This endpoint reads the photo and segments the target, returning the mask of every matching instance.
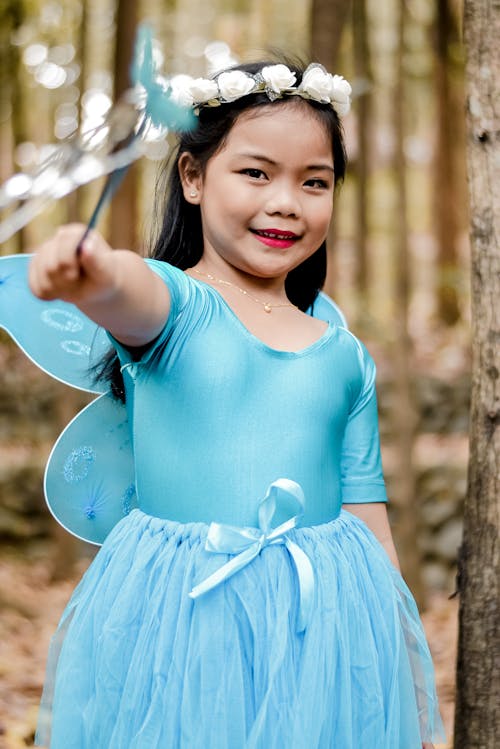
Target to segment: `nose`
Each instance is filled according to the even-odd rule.
[[[280,215],[299,218],[301,214],[301,206],[299,197],[296,187],[284,181],[281,181],[273,183],[267,196],[266,207],[266,213],[269,215]]]

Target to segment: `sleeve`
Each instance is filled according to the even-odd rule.
[[[161,332],[150,344],[139,349],[128,347],[117,340],[107,331],[107,335],[116,351],[122,367],[138,363],[147,365],[164,347],[170,337],[184,305],[188,288],[185,275],[180,269],[165,262],[154,259],[144,259],[148,266],[163,279],[168,288],[170,295],[170,308],[169,315]]]
[[[375,362],[362,342],[355,338],[358,348],[358,357],[361,365],[362,383],[359,394],[350,410],[342,444],[341,465],[342,503],[388,502],[382,468],[378,422],[377,398],[375,386],[376,372]]]
[[[342,311],[335,301],[324,292],[320,291],[312,306],[307,311],[307,313],[314,317],[336,325],[338,325],[347,329],[348,327],[347,321]]]

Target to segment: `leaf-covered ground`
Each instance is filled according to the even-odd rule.
[[[71,579],[55,582],[51,580],[52,565],[48,554],[29,560],[8,553],[0,559],[0,674],[0,749],[20,749],[33,744],[38,702],[44,675],[45,661],[49,640],[72,589],[88,564],[88,560],[78,561]],[[457,601],[437,594],[430,599],[428,609],[422,616],[435,661],[441,710],[450,741],[447,746],[451,748],[451,734],[453,721],[454,677],[457,619]]]

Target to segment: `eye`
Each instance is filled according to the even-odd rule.
[[[248,176],[253,179],[259,179],[257,180],[267,179],[266,174],[262,170],[255,168],[247,168],[240,171],[240,173]]]
[[[329,187],[329,183],[325,180],[319,178],[315,178],[306,181],[304,186],[322,189],[328,189]]]

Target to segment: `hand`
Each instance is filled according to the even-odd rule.
[[[422,749],[435,749],[434,744],[433,744],[429,742],[423,742],[422,745]]]
[[[71,224],[60,227],[53,236],[41,245],[30,264],[29,273],[29,285],[34,295],[44,300],[60,299],[71,303],[100,301],[111,295],[116,287],[116,272],[113,250],[97,232],[91,231],[83,243],[81,252],[77,254],[76,249],[86,229],[83,224]]]

